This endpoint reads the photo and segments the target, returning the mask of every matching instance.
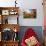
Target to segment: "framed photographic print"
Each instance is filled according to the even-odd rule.
[[[14,10],[10,10],[9,13],[11,15],[16,15],[18,13]]]
[[[2,10],[2,15],[9,15],[9,10]]]
[[[36,18],[37,15],[36,14],[37,10],[36,12],[36,9],[29,9],[23,12],[23,14],[24,16],[22,17],[27,18]]]

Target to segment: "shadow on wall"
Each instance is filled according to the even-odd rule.
[[[20,43],[22,39],[24,35],[24,34],[28,28],[31,28],[35,31],[40,42],[43,43],[43,33],[42,26],[21,26],[20,28],[19,37]]]

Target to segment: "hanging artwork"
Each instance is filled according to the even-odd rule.
[[[36,18],[36,9],[27,9],[29,10],[25,10],[23,13],[24,16],[22,17],[27,18]]]
[[[9,10],[2,10],[2,15],[9,15]]]

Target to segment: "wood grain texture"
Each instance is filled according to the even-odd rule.
[[[3,24],[1,25],[0,26],[1,31],[3,31],[3,29],[8,28],[12,29],[14,31],[15,28],[18,32],[20,27],[17,23],[16,25],[14,24]]]

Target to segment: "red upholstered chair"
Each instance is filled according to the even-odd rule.
[[[25,33],[24,37],[22,39],[21,46],[27,46],[26,42],[24,41],[27,39],[33,36],[36,38],[37,42],[38,43],[33,46],[41,46],[40,42],[37,40],[37,36],[33,29],[32,28],[28,28],[26,32]]]

